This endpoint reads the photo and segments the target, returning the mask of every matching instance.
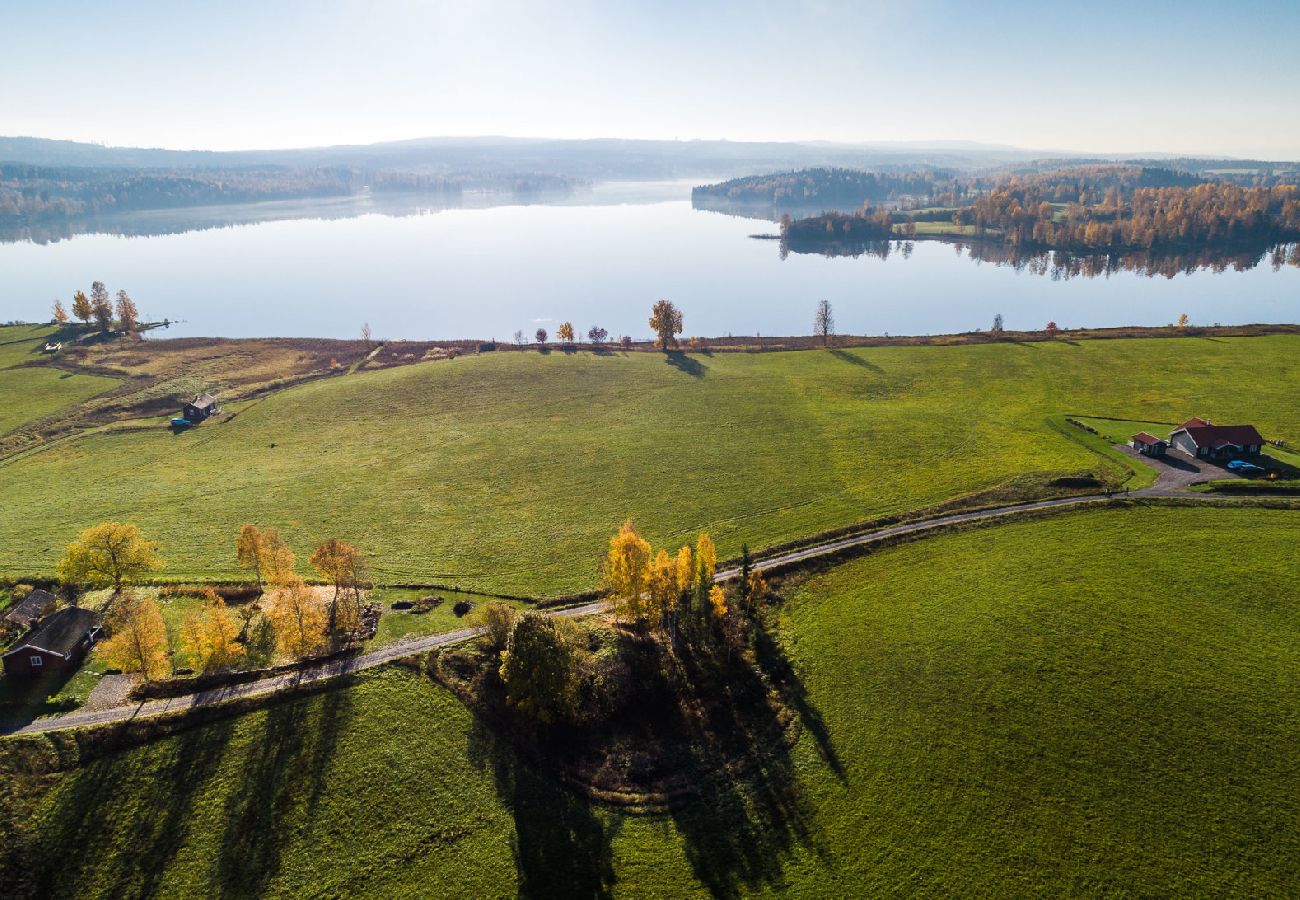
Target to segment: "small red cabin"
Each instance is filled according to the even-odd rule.
[[[4,672],[8,675],[41,675],[46,673],[75,669],[101,633],[99,613],[79,607],[68,607],[52,613],[3,655]]]

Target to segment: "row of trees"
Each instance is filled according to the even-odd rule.
[[[557,328],[555,337],[564,344],[572,346],[577,340],[577,332],[571,322],[566,321]],[[609,331],[601,326],[593,326],[588,329],[586,336],[589,343],[596,346],[601,346],[609,340]],[[550,336],[546,328],[540,327],[535,331],[534,338],[536,343],[541,346],[545,346]],[[517,330],[513,335],[515,344],[521,346],[525,345],[525,336],[523,330]],[[632,341],[631,336],[622,336],[618,341],[625,347],[631,346]]]
[[[55,323],[61,325],[67,324],[71,318],[75,318],[88,325],[93,319],[97,327],[106,332],[112,330],[116,321],[118,331],[135,332],[140,325],[138,308],[125,290],[118,290],[114,303],[104,282],[96,281],[92,283],[89,296],[84,292],[79,290],[74,293],[71,303],[71,315],[60,299],[53,301],[52,318]]]
[[[1051,247],[1087,251],[1120,251],[1186,247],[1201,245],[1300,240],[1300,188],[1290,185],[1267,188],[1244,188],[1224,183],[1204,183],[1189,187],[1139,188],[1125,199],[1114,189],[1095,204],[1068,203],[1062,208],[1054,204],[1051,183],[1023,183],[1016,181],[998,187],[952,215],[954,223],[1001,231],[1003,241],[1014,246]]]
[[[196,665],[208,672],[228,668],[243,651],[252,620],[261,613],[273,635],[277,651],[297,659],[344,643],[360,624],[363,590],[368,578],[364,555],[351,543],[333,538],[320,543],[308,560],[317,574],[333,591],[327,596],[306,583],[296,570],[295,557],[276,529],[244,525],[235,542],[238,563],[252,574],[264,599],[262,605],[248,604],[238,610],[243,623],[237,628],[235,615],[213,589],[204,589],[204,607],[181,623],[180,642]],[[156,544],[131,523],[104,522],[87,529],[67,547],[57,569],[62,582],[80,588],[113,588],[108,620],[112,635],[99,651],[125,671],[142,671],[147,679],[165,674],[169,641],[158,600],[131,592],[129,588],[163,567]]]

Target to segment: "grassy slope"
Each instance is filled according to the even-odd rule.
[[[386,579],[454,581],[490,590],[545,593],[585,589],[593,583],[606,537],[628,515],[644,524],[655,542],[682,541],[698,528],[713,531],[725,556],[745,542],[758,547],[991,487],[1025,471],[1064,472],[1094,467],[1097,456],[1047,427],[1048,415],[1067,412],[1170,420],[1190,412],[1256,422],[1267,435],[1295,438],[1294,397],[1300,382],[1300,337],[1265,338],[1106,341],[950,348],[919,347],[693,357],[686,372],[655,355],[499,354],[369,373],[305,385],[255,403],[232,419],[175,436],[163,429],[92,435],[0,466],[0,493],[13,501],[0,506],[0,570],[48,570],[78,529],[108,516],[135,521],[161,541],[171,576],[235,575],[232,545],[239,524],[248,521],[279,525],[302,555],[326,535],[343,536],[375,552],[374,568]]]
[[[56,369],[13,368],[21,363],[38,358],[37,349],[53,330],[47,326],[0,326],[0,435],[11,431],[28,422],[36,420],[65,407],[78,403],[112,388],[117,382],[111,378],[67,373]]]
[[[1083,513],[965,533],[896,547],[816,576],[797,589],[783,618],[783,639],[806,689],[805,723],[822,722],[825,738],[808,726],[788,759],[773,758],[766,780],[750,780],[742,802],[678,808],[666,815],[630,817],[583,802],[527,770],[427,678],[392,668],[371,673],[347,690],[283,705],[127,751],[65,776],[39,805],[31,861],[45,895],[122,896],[150,887],[167,896],[211,896],[214,882],[233,894],[514,896],[521,879],[538,894],[680,895],[709,886],[721,894],[785,890],[799,896],[860,896],[901,893],[981,896],[1034,893],[1283,894],[1300,876],[1300,778],[1291,762],[1300,754],[1300,632],[1294,622],[1300,575],[1289,563],[1300,529],[1300,515],[1286,511],[1141,508]]]

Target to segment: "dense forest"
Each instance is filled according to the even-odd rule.
[[[463,172],[439,173],[393,169],[368,170],[344,167],[300,168],[280,166],[198,169],[109,169],[78,167],[41,167],[18,164],[0,164],[0,229],[129,211],[168,209],[276,200],[353,196],[367,189],[379,193],[412,192],[454,195],[473,190],[527,194],[549,191],[568,192],[575,185],[574,179],[542,173]]]
[[[1110,187],[1098,198],[1095,191],[1082,191],[1077,202],[1060,203],[1059,185],[1049,180],[1038,183],[1014,178],[952,214],[954,223],[998,232],[1000,240],[1010,245],[1095,251],[1158,249],[1300,240],[1300,188],[1290,185],[1267,188],[1245,188],[1230,184],[1203,183],[1188,187],[1137,187],[1126,194],[1119,187]]]
[[[945,170],[869,171],[840,168],[816,168],[804,170],[745,177],[693,188],[692,199],[696,205],[706,205],[713,200],[742,204],[768,205],[777,207],[852,210],[886,201],[907,202],[940,194],[956,194],[964,196],[972,179],[958,179],[954,173]]]
[[[891,211],[870,205],[851,213],[834,212],[802,219],[782,218],[782,239],[794,250],[857,240],[873,240],[889,235],[932,237],[974,236],[1013,247],[1093,253],[1211,249],[1246,249],[1261,255],[1269,245],[1300,241],[1300,188],[1293,184],[1251,188],[1224,181],[1204,181],[1198,175],[1157,167],[1135,166],[1086,166],[1054,171],[1003,175],[986,190],[967,185],[974,195],[965,200],[956,193],[929,197],[924,207]]]

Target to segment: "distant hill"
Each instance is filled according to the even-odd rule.
[[[1025,162],[1045,156],[1041,151],[954,142],[934,144],[843,144],[820,142],[740,142],[709,140],[676,141],[603,139],[565,140],[493,137],[427,138],[395,142],[310,148],[216,152],[120,147],[29,137],[0,137],[0,161],[33,165],[135,168],[215,168],[275,165],[306,166],[418,167],[438,171],[494,170],[537,171],[584,178],[662,178],[736,175],[803,167],[931,166],[964,170]]]

